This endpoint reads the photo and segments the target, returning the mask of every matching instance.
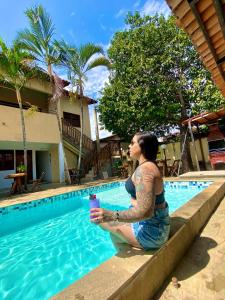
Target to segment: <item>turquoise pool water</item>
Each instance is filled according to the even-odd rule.
[[[129,197],[124,188],[124,183],[116,183],[92,189],[87,189],[83,191],[66,194],[0,210],[0,300],[46,300],[86,274],[117,253],[108,234],[89,221],[88,193],[96,192],[101,201],[101,206],[110,209],[126,209],[129,205]],[[210,184],[208,183],[172,183],[165,183],[166,196],[171,212],[179,207]]]

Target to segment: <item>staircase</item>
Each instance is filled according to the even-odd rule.
[[[62,125],[63,139],[65,140],[71,144],[79,150],[80,139],[81,135],[80,131],[75,127],[71,125],[71,123],[64,119],[62,119]],[[83,135],[83,151],[92,151],[93,149],[93,142],[90,138],[85,135]]]
[[[111,162],[112,153],[119,150],[117,145],[110,143],[106,144],[103,148],[101,148],[99,153],[97,156],[97,151],[96,142],[92,141],[90,138],[83,134],[83,141],[82,154],[81,167],[84,171],[84,175],[87,180],[95,177],[99,175],[99,171],[106,162]],[[62,119],[62,125],[63,139],[73,147],[75,148],[77,153],[79,153],[79,146],[81,134],[79,130],[75,127],[70,124],[66,119]]]

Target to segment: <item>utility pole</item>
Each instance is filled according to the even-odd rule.
[[[98,175],[101,179],[102,178],[101,174],[100,165],[99,159],[100,147],[99,132],[98,123],[97,111],[97,107],[95,105],[94,110],[94,119],[95,125],[96,141],[97,157],[97,169]]]
[[[197,151],[194,139],[192,130],[191,125],[191,121],[189,117],[188,122],[188,126],[191,137],[192,143],[193,143],[194,151],[195,158],[196,162],[197,170],[200,171],[199,163],[197,155]]]
[[[188,117],[188,127],[190,134],[194,149],[194,154],[196,162],[197,170],[200,171],[199,161],[198,160],[197,151],[195,143],[193,134],[191,124],[191,110],[189,107],[187,110],[186,108],[186,113]]]

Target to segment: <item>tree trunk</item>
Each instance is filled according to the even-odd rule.
[[[21,95],[20,90],[17,86],[16,88],[16,90],[17,100],[19,105],[20,113],[21,123],[22,135],[23,143],[24,159],[25,173],[27,173],[27,155],[26,138],[26,132],[24,116],[23,112],[22,103]],[[25,187],[27,190],[27,176],[25,176]]]
[[[181,142],[180,140],[181,151],[183,149],[183,153],[181,153],[182,157],[181,156],[182,164],[182,169],[183,173],[193,170],[193,165],[191,157],[190,150],[189,133],[188,136],[186,139],[185,144],[184,143],[184,141],[187,128],[181,125],[180,126],[180,134]],[[181,120],[183,120],[187,119],[186,106],[181,89],[181,87],[178,91],[178,94],[181,105]],[[183,147],[183,143],[184,145],[184,147]]]
[[[53,83],[52,72],[52,68],[51,64],[48,64],[47,66],[47,70],[50,77],[50,82]]]
[[[59,109],[60,98],[56,97],[58,98],[53,100],[57,103],[53,103],[52,99],[51,101],[50,99],[50,110],[51,112],[56,114],[58,126],[58,128],[60,136],[60,143],[62,144],[62,148],[64,161],[64,167],[65,181],[69,183],[67,184],[71,184],[71,180],[69,172],[68,165],[65,153],[63,142],[63,138],[62,127]],[[54,81],[53,80],[52,68],[51,64],[48,64],[47,67],[51,85],[52,89],[52,93],[54,96],[54,89],[56,89],[56,86]]]
[[[99,160],[100,148],[99,131],[98,127],[98,123],[97,110],[95,106],[94,111],[94,120],[95,124],[96,140],[97,157],[97,175],[101,180],[103,177],[101,168],[101,164]]]
[[[202,139],[199,128],[199,124],[197,124],[197,128],[199,136],[199,142],[200,148],[202,159],[202,166],[203,170],[204,170],[208,169],[206,167],[206,163],[203,149],[202,140]]]
[[[81,165],[82,148],[83,140],[83,89],[81,85],[80,86],[80,102],[81,118],[81,131],[80,140],[79,149],[78,166],[78,172],[79,172]]]
[[[71,184],[71,180],[68,167],[67,160],[65,154],[63,143],[62,125],[61,119],[59,115],[58,109],[57,108],[55,115],[56,113],[57,120],[60,136],[60,142],[62,145],[63,154],[64,162],[64,167],[65,181],[69,184]],[[58,105],[57,106],[58,108]]]
[[[181,126],[180,127],[180,144],[181,152],[183,148],[182,158],[181,156],[182,164],[182,173],[188,172],[191,170],[193,170],[193,165],[190,152],[190,147],[189,136],[186,138],[185,145],[182,144],[184,144],[185,136],[187,129],[187,127]],[[190,134],[188,133],[187,133],[188,135]]]

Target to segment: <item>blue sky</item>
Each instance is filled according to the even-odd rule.
[[[169,9],[164,0],[125,0],[121,1],[117,0],[110,1],[106,0],[57,0],[41,0],[37,1],[31,0],[0,0],[0,7],[1,16],[0,21],[0,37],[9,44],[15,37],[17,32],[27,26],[27,21],[23,11],[37,4],[42,4],[51,16],[56,29],[56,38],[62,38],[71,43],[78,45],[89,42],[93,42],[102,45],[105,50],[109,47],[111,39],[116,31],[122,30],[125,26],[124,19],[128,11],[133,12],[137,10],[142,14],[151,15],[155,14],[156,12],[168,15]],[[100,91],[103,87],[108,78],[108,72],[103,68],[98,68],[90,72],[88,81],[85,87],[85,94],[96,99],[97,99]],[[90,111],[91,123],[93,118],[92,108],[90,106]],[[103,131],[99,134],[103,137],[107,135],[107,132]],[[94,138],[94,132],[92,134]]]

